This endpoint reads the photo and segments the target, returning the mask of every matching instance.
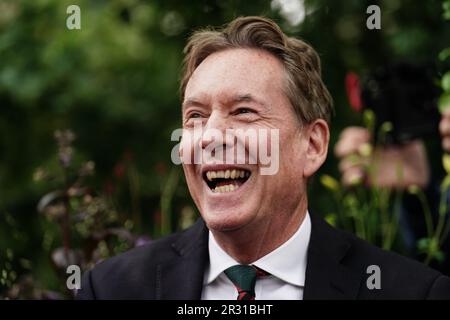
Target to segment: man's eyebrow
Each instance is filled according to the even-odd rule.
[[[228,100],[229,102],[228,103],[234,104],[244,102],[253,102],[259,104],[263,106],[266,106],[266,104],[260,100],[258,99],[253,95],[249,93],[245,93],[247,94],[239,94],[232,97]],[[205,104],[195,98],[187,98],[182,104],[182,110],[190,106],[198,106],[202,107],[206,105]]]
[[[234,103],[245,102],[254,102],[263,106],[267,105],[266,104],[252,95],[250,94],[240,94],[234,97],[230,100]]]
[[[205,105],[198,100],[194,98],[189,98],[182,102],[182,108],[183,110],[189,106],[203,106]]]

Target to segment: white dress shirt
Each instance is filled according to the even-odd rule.
[[[258,278],[255,287],[255,300],[294,300],[303,298],[303,292],[305,281],[305,275],[307,263],[307,254],[311,231],[311,221],[308,211],[303,221],[299,228],[291,238],[274,250],[253,263],[252,264],[270,273],[270,276]],[[202,294],[202,300],[236,300],[238,295],[236,288],[224,273],[227,268],[239,264],[220,247],[210,230],[208,244],[210,261],[205,273],[204,278]]]

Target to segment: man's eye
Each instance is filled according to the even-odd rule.
[[[253,111],[247,108],[239,108],[236,113],[239,114],[243,114],[252,113]]]
[[[203,116],[199,113],[193,113],[188,116],[189,120],[191,118],[200,118]]]

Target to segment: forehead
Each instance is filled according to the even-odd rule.
[[[281,94],[284,75],[284,69],[282,63],[274,56],[266,51],[255,49],[228,49],[228,50],[217,52],[209,56],[196,68],[187,84],[185,94],[185,99],[194,98],[208,98],[225,97],[243,92],[249,93],[258,97],[274,98]]]

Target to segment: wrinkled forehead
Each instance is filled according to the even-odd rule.
[[[194,99],[229,99],[230,96],[238,96],[243,94],[241,93],[249,94],[255,97],[262,96],[272,96],[281,93],[285,73],[282,63],[275,57],[271,54],[265,51],[256,49],[230,49],[214,53],[207,57],[196,69],[193,73],[187,84],[184,96],[185,100]]]

